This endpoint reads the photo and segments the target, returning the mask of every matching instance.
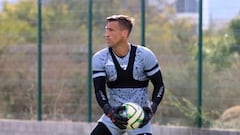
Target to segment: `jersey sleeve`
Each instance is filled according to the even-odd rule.
[[[93,82],[95,90],[95,93],[96,99],[99,105],[103,108],[105,104],[108,104],[108,99],[107,97],[105,84],[106,82],[106,75],[105,71],[104,64],[105,59],[103,51],[99,51],[93,56],[92,63]]]
[[[106,76],[104,64],[104,59],[103,54],[100,53],[102,52],[100,52],[96,53],[93,57],[92,62],[92,72],[93,76],[92,76],[93,78],[100,77],[104,77]]]
[[[152,51],[147,48],[145,48],[146,50],[144,54],[145,54],[144,59],[145,66],[144,70],[147,76],[151,76],[158,72],[159,70],[160,72],[160,67],[159,67],[157,58],[156,57],[153,53]]]

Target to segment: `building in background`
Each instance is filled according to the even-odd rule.
[[[163,7],[167,5],[171,5],[175,9],[177,18],[189,18],[192,22],[197,24],[198,23],[199,11],[199,0],[161,0],[161,3],[160,0],[149,0],[149,3],[147,4],[155,5],[158,7]],[[203,11],[202,9],[203,15],[203,29],[205,30],[209,28],[210,22],[209,8],[208,4],[209,0],[202,0],[203,2]],[[161,5],[164,4],[166,5]],[[160,8],[159,10],[161,10]]]
[[[182,17],[191,19],[193,22],[198,23],[199,13],[199,0],[175,0],[175,4],[174,4],[177,15],[177,17],[182,18]],[[209,12],[208,0],[203,0],[202,10],[203,16],[203,30],[205,30],[209,28],[210,21]]]
[[[177,13],[198,13],[198,5],[199,5],[197,0],[176,0],[175,3],[175,8]]]

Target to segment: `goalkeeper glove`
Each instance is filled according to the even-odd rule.
[[[111,107],[110,104],[105,104],[103,108],[104,112],[111,120],[118,128],[122,129],[126,129],[126,125],[129,123],[127,123],[128,119],[125,117],[119,115],[119,112],[124,110],[127,109],[123,106],[115,107]]]
[[[142,123],[140,124],[139,128],[142,128],[143,127],[150,121],[157,109],[157,104],[153,102],[150,109],[150,107],[143,107],[144,114],[144,118]]]

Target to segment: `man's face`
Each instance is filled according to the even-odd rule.
[[[105,27],[105,38],[107,43],[109,47],[115,47],[120,43],[122,42],[125,37],[126,39],[126,34],[127,30],[121,30],[118,22],[116,21],[111,21],[107,23]]]

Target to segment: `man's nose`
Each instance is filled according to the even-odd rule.
[[[106,31],[104,35],[104,37],[109,37],[109,35],[107,31]]]

